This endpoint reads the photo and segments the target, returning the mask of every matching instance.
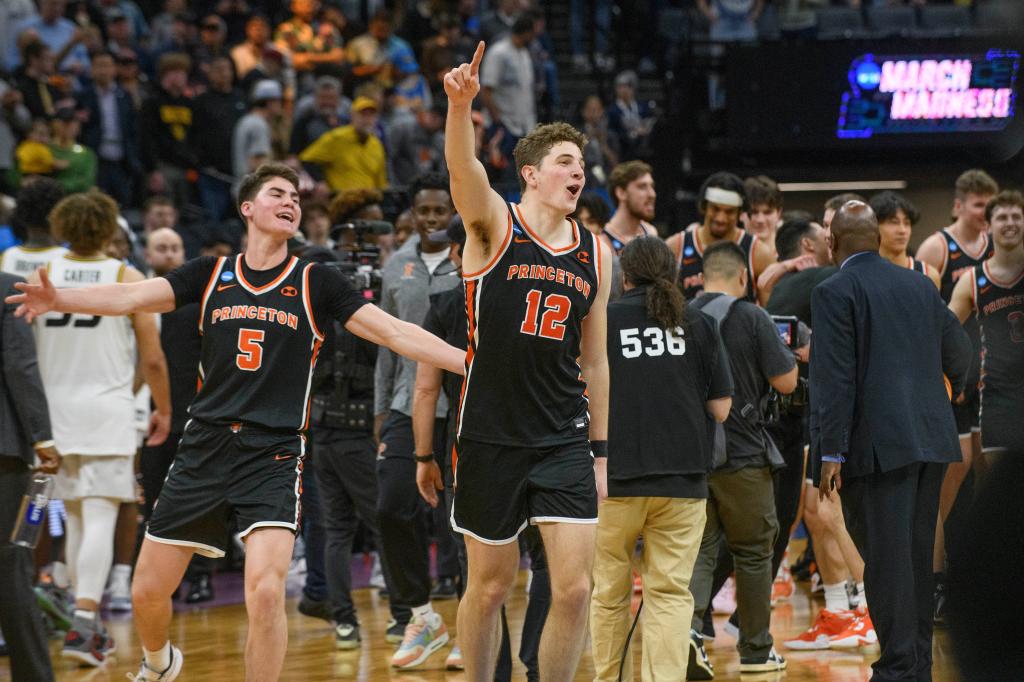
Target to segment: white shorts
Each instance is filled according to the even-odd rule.
[[[134,455],[71,455],[63,455],[61,466],[55,478],[54,499],[76,500],[88,497],[103,497],[112,498],[125,502],[135,502]]]

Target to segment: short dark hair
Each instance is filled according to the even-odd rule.
[[[712,187],[734,192],[738,194],[742,201],[741,209],[745,211],[748,207],[747,196],[743,181],[736,175],[732,173],[724,171],[720,171],[713,174],[706,179],[699,189],[698,200],[698,207],[701,213],[705,213],[707,205],[705,198],[706,190]]]
[[[511,28],[511,34],[516,35],[522,35],[528,33],[532,33],[534,29],[535,17],[532,12],[527,11],[521,13],[515,20]]]
[[[838,211],[844,205],[850,201],[858,201],[866,203],[868,201],[861,195],[856,193],[848,192],[846,193],[842,193],[829,198],[824,204],[823,208],[826,210]]]
[[[252,200],[264,185],[269,181],[275,178],[282,178],[294,186],[298,191],[299,181],[297,173],[288,165],[280,163],[268,163],[262,165],[254,171],[244,177],[239,187],[236,207],[241,217],[241,203]]]
[[[625,189],[632,182],[648,174],[653,175],[653,170],[650,165],[642,161],[636,160],[622,162],[616,165],[609,174],[608,185],[613,200],[615,200],[615,190],[620,188]]]
[[[916,206],[903,195],[893,191],[886,190],[872,196],[868,203],[875,214],[877,221],[881,223],[896,216],[897,212],[902,210],[912,225],[916,224],[920,217],[920,213]]]
[[[706,249],[703,255],[703,271],[705,278],[733,277],[747,266],[747,257],[743,250],[736,244],[730,241],[723,241],[715,244]]]
[[[744,180],[744,185],[748,205],[752,206],[756,204],[766,204],[773,209],[781,209],[783,206],[783,195],[776,182],[766,175],[758,175],[749,177]]]
[[[547,124],[539,125],[518,140],[513,151],[520,191],[526,191],[526,182],[522,175],[522,168],[527,165],[539,166],[543,159],[555,145],[565,141],[575,144],[582,152],[588,142],[585,135],[569,124],[564,122],[555,122]]]
[[[979,169],[969,169],[961,174],[957,179],[955,185],[955,194],[957,199],[964,199],[968,194],[985,195],[993,195],[999,192],[998,184],[986,171]]]
[[[600,224],[603,228],[610,218],[610,210],[608,204],[601,196],[594,192],[582,192],[577,202],[577,208],[573,215],[574,218],[578,218],[581,209],[586,209],[592,218]]]
[[[427,172],[416,177],[410,184],[407,190],[408,199],[410,204],[414,203],[417,195],[422,191],[429,190],[437,190],[447,192],[451,198],[450,180],[448,176],[442,173],[436,172]]]
[[[16,237],[24,241],[27,237],[27,231],[31,229],[49,229],[48,214],[66,196],[62,185],[52,178],[40,177],[27,182],[23,181],[16,197],[16,206],[11,219],[12,223],[12,230]]]
[[[23,46],[21,58],[24,64],[45,54],[49,49],[46,44],[39,40],[32,40]]]
[[[786,260],[800,256],[800,242],[813,228],[816,221],[810,213],[805,211],[795,210],[787,212],[783,216],[782,223],[775,237],[775,244],[779,260]]]
[[[1024,196],[1019,191],[1013,190],[1003,190],[991,199],[986,206],[985,213],[986,221],[990,222],[996,209],[1000,207],[1009,207],[1016,206],[1024,209]]]
[[[189,72],[192,66],[192,61],[188,54],[177,52],[170,52],[162,55],[158,60],[157,69],[158,78],[162,78],[168,72],[178,70]]]

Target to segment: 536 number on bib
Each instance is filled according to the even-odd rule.
[[[649,327],[644,329],[632,328],[620,330],[620,339],[623,356],[628,359],[638,358],[643,354],[652,357],[658,357],[667,352],[671,355],[682,356],[685,352],[685,342],[682,329],[678,326],[671,332],[658,327]]]

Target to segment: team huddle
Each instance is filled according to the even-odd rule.
[[[153,314],[198,304],[200,387],[141,547],[132,588],[136,627],[145,653],[136,680],[172,681],[183,671],[184,653],[170,642],[171,600],[193,553],[223,557],[229,515],[246,543],[246,679],[278,679],[288,644],[283,588],[299,522],[313,371],[332,324],[417,363],[465,376],[451,404],[456,417],[450,526],[465,538],[468,577],[458,612],[458,634],[467,680],[492,680],[501,638],[501,610],[517,577],[520,533],[536,525],[546,556],[552,598],[537,650],[541,680],[572,680],[590,630],[597,679],[615,679],[626,656],[631,556],[640,535],[644,544],[644,679],[714,678],[701,633],[720,585],[735,570],[741,671],[755,673],[786,669],[768,630],[774,579],[786,573],[785,551],[805,488],[806,515],[826,592],[826,607],[806,635],[784,644],[794,650],[878,643],[864,596],[864,563],[845,528],[838,499],[819,496],[802,437],[806,415],[791,413],[768,425],[766,397],[797,392],[808,363],[811,290],[837,271],[835,244],[866,232],[884,260],[927,278],[973,339],[966,389],[951,396],[964,460],[948,467],[938,506],[940,528],[974,459],[1024,447],[1017,421],[1024,410],[1024,203],[1020,192],[1002,190],[982,171],[966,172],[957,184],[956,223],[928,238],[912,258],[907,249],[917,210],[899,194],[842,196],[826,205],[825,218],[786,214],[768,181],[745,182],[731,173],[714,173],[697,196],[703,219],[662,242],[654,226],[652,169],[633,161],[610,178],[618,210],[601,235],[592,233],[578,203],[585,187],[584,135],[564,122],[537,126],[514,149],[522,200],[510,204],[492,189],[474,148],[472,104],[480,89],[481,42],[472,60],[444,76],[449,196],[463,224],[464,350],[365,301],[336,270],[289,254],[288,245],[301,220],[297,174],[285,165],[265,164],[240,183],[237,205],[247,227],[247,250],[237,257],[203,257],[149,280],[100,253],[104,236],[84,222],[113,225],[117,210],[91,195],[66,199],[55,214],[70,250],[5,252],[29,279],[9,301],[36,330],[44,375],[53,412],[62,400],[87,404],[96,385],[131,385],[135,360],[129,339],[134,334],[154,401],[153,440],[167,437],[171,403]],[[70,501],[69,517],[81,519],[81,497],[133,499],[131,459],[103,456],[86,440],[67,449],[56,496]],[[75,433],[123,433],[134,452],[133,405],[82,416]],[[421,662],[448,640],[433,613],[410,603],[418,639],[406,662]],[[99,621],[75,621],[83,657],[113,650]],[[76,597],[95,615],[106,576],[75,575]],[[435,453],[416,439],[417,481],[429,502]],[[796,318],[786,341],[765,310]],[[69,566],[90,538],[69,531]],[[122,367],[124,376],[83,378],[83,370]],[[943,572],[941,532],[934,572]],[[810,460],[845,454],[813,451]],[[769,226],[754,215],[776,212]]]

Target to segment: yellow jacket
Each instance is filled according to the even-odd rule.
[[[330,130],[325,133],[299,154],[302,161],[320,164],[324,170],[326,182],[334,191],[371,188],[382,189],[388,186],[386,168],[385,150],[380,140],[374,135],[368,136],[364,142],[360,143],[356,131],[351,124]]]

